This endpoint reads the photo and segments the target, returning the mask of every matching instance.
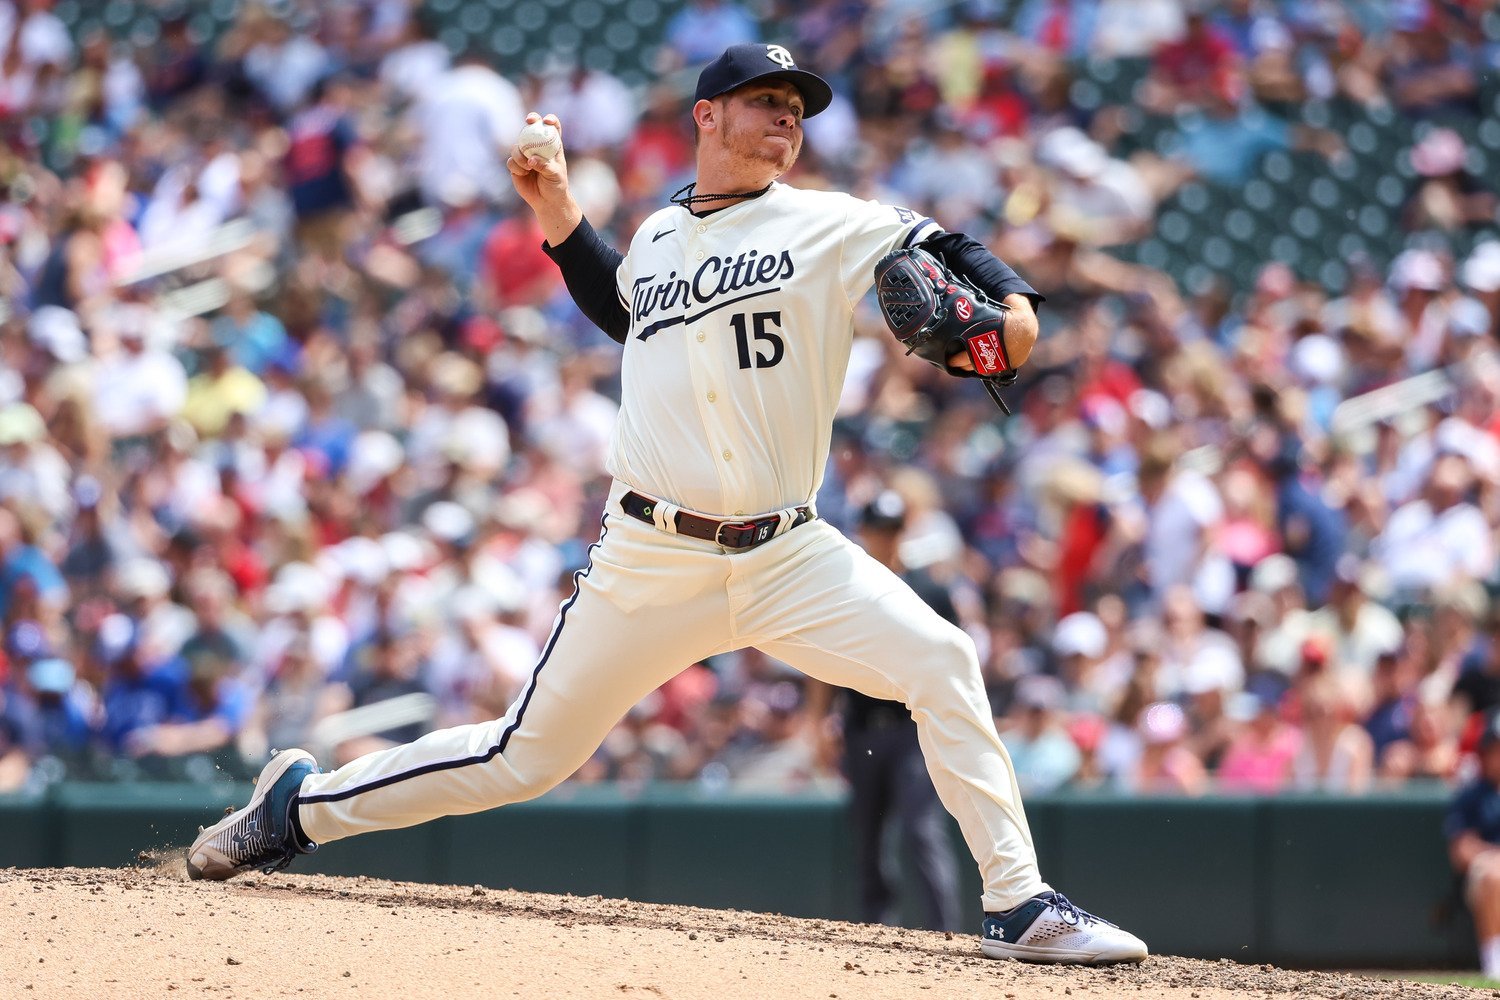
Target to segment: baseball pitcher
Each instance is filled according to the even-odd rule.
[[[1036,291],[980,244],[911,211],[778,182],[799,157],[805,120],[831,104],[831,87],[776,44],[733,45],[700,73],[692,111],[698,141],[696,179],[641,225],[624,255],[607,245],[585,220],[569,191],[564,150],[544,159],[514,151],[508,165],[514,185],[541,223],[547,246],[581,311],[623,347],[623,400],[607,464],[614,481],[597,541],[523,691],[500,720],[439,731],[322,774],[304,750],[282,751],[266,766],[249,804],[203,832],[189,850],[189,871],[196,878],[225,879],[254,868],[270,870],[331,841],[534,798],[573,774],[632,705],[688,664],[751,645],[820,680],[909,706],[925,762],[944,807],[955,816],[984,878],[982,952],[993,957],[1079,964],[1143,960],[1148,950],[1140,939],[1075,905],[1043,881],[1009,759],[994,728],[973,643],[886,568],[818,517],[813,505],[829,451],[832,421],[849,359],[855,306],[874,282],[891,329],[912,352],[956,375],[982,378],[996,399],[1037,339]]]

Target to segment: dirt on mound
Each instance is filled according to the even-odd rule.
[[[1272,998],[1293,996],[1370,1000],[1494,996],[1488,991],[1155,956],[1141,965],[1090,969],[1032,966],[980,958],[975,937],[759,914],[467,887],[420,885],[364,878],[289,875],[249,876],[227,883],[188,883],[179,856],[165,855],[130,870],[0,870],[0,997],[320,997],[585,998],[645,996],[683,1000],[963,997],[1045,1000],[1073,997]]]

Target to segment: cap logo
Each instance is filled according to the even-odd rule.
[[[768,45],[766,51],[767,58],[784,69],[791,69],[795,67],[795,63],[793,57],[785,47],[778,45]]]

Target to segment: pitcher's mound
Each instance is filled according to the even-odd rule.
[[[1060,1000],[1064,997],[1129,998],[1323,997],[1368,1000],[1491,996],[1485,991],[1164,957],[1136,966],[1060,969],[986,960],[977,954],[977,937],[624,901],[320,876],[247,876],[229,883],[184,882],[179,860],[168,858],[135,870],[0,870],[0,995],[7,997],[179,997],[552,998],[653,997],[674,1000],[792,1000],[983,997],[987,1000]]]

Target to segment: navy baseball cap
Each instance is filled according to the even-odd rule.
[[[816,74],[797,68],[791,54],[782,45],[747,43],[729,47],[722,55],[705,67],[699,77],[693,101],[709,100],[757,80],[766,79],[784,80],[797,88],[805,102],[803,117],[809,118],[825,110],[833,100],[831,86]]]

